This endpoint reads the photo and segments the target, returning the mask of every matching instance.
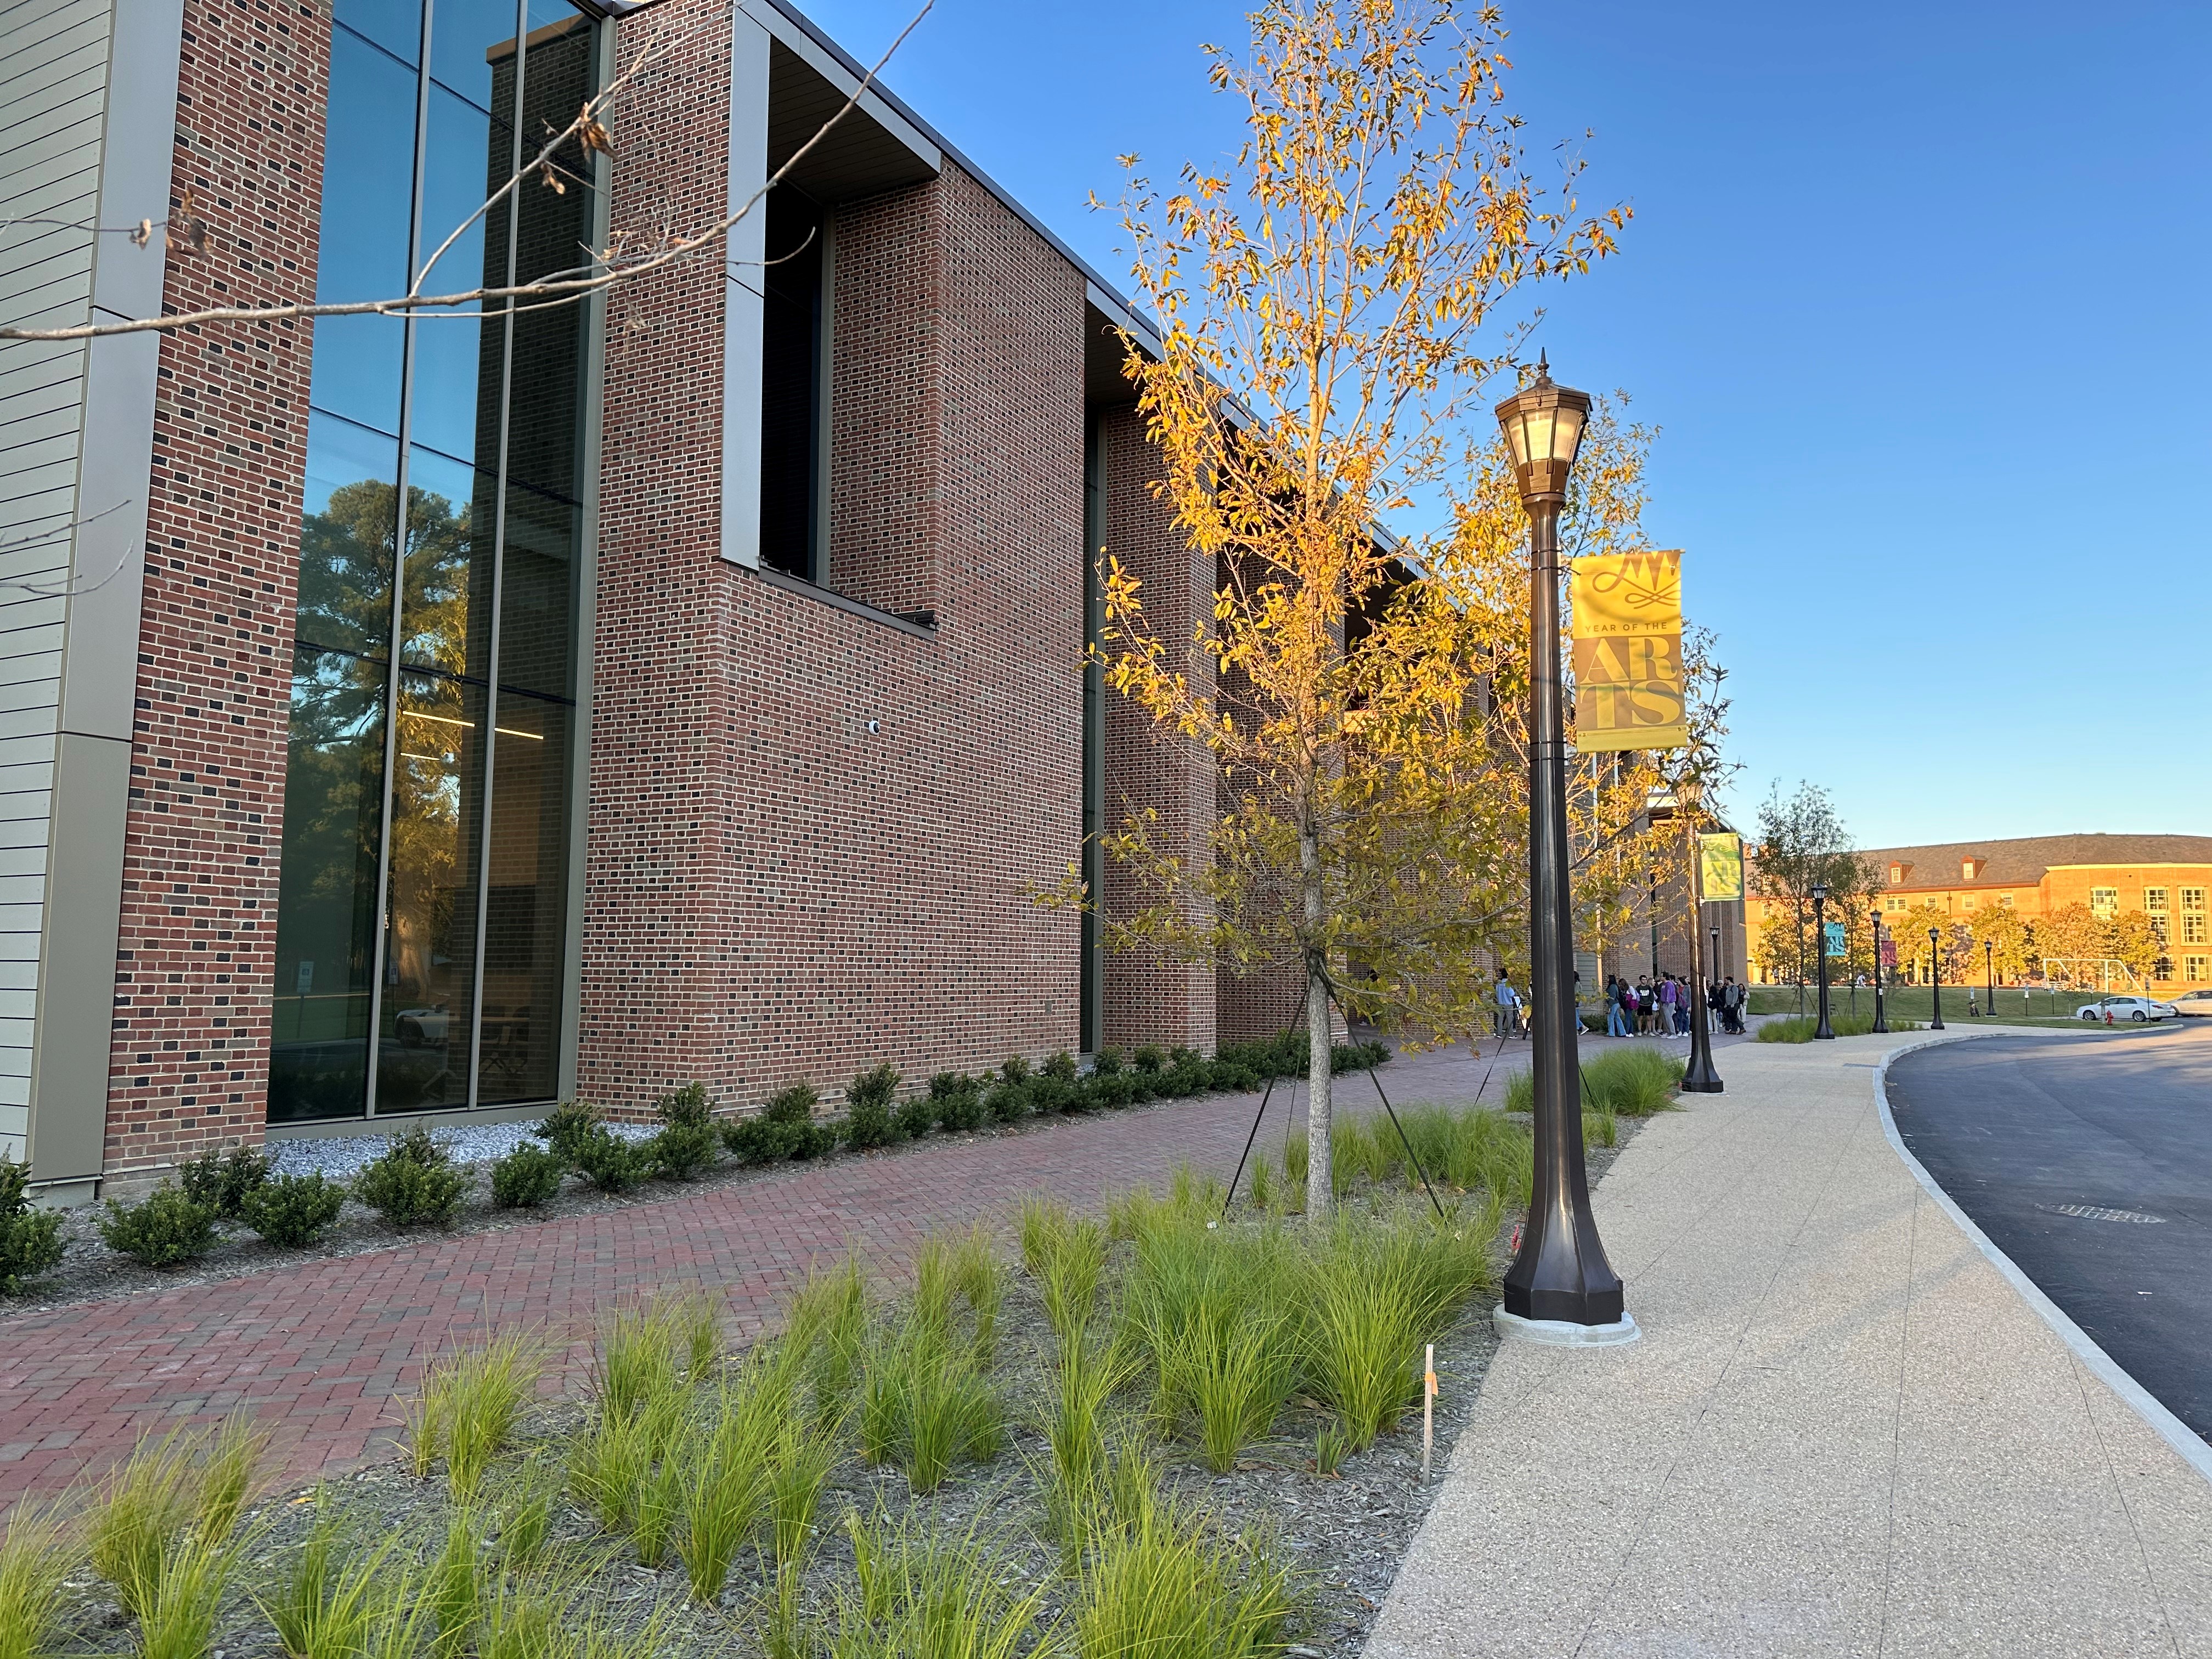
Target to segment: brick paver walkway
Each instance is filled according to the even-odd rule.
[[[1004,1215],[1023,1194],[1047,1189],[1085,1202],[1107,1188],[1159,1182],[1181,1161],[1227,1175],[1250,1127],[1256,1097],[1217,1097],[1046,1126],[1024,1135],[929,1142],[890,1154],[839,1160],[605,1212],[423,1242],[201,1285],[0,1320],[0,1506],[27,1491],[52,1491],[125,1453],[140,1434],[251,1407],[272,1426],[289,1474],[305,1480],[380,1455],[398,1428],[397,1397],[412,1390],[426,1359],[468,1333],[512,1322],[538,1322],[575,1343],[568,1376],[602,1311],[623,1296],[688,1280],[722,1289],[738,1330],[758,1332],[813,1262],[859,1243],[876,1267],[899,1266],[931,1229]],[[1503,1060],[1458,1051],[1399,1059],[1382,1073],[1392,1103],[1502,1101],[1507,1073],[1526,1064],[1527,1045],[1513,1042]],[[1267,1119],[1276,1146],[1304,1091],[1279,1085]],[[1343,1104],[1357,1112],[1376,1104],[1364,1077],[1339,1079]]]

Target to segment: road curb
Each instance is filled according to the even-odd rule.
[[[1936,1182],[1901,1139],[1887,1101],[1886,1082],[1891,1061],[1924,1048],[1989,1036],[2027,1034],[2017,1027],[2014,1032],[1966,1032],[1931,1035],[1887,1052],[1875,1067],[1872,1082],[1875,1103],[1885,1133],[1893,1151],[1922,1186],[2039,1317],[2093,1372],[2208,1482],[2212,1482],[2212,1448],[2130,1376],[2063,1310],[1990,1239]]]

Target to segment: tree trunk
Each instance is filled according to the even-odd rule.
[[[1310,1042],[1308,1128],[1309,1147],[1306,1212],[1309,1227],[1317,1230],[1327,1224],[1333,1205],[1334,1191],[1331,1159],[1332,1082],[1329,1001],[1325,959],[1316,954],[1306,958],[1308,1029]],[[1325,900],[1321,875],[1317,833],[1309,830],[1301,835],[1301,853],[1305,916],[1310,939],[1321,937]]]

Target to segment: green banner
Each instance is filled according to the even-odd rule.
[[[1699,835],[1700,894],[1704,902],[1741,900],[1744,896],[1741,841],[1735,834]]]

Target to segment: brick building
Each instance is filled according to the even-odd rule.
[[[714,258],[679,262],[592,304],[482,318],[355,316],[0,349],[0,1143],[57,1201],[144,1177],[214,1145],[403,1115],[528,1115],[573,1094],[629,1110],[694,1078],[734,1109],[800,1076],[829,1085],[881,1058],[915,1075],[1132,1041],[1198,1045],[1280,1024],[1291,994],[1187,967],[1102,955],[1087,921],[1035,902],[1085,854],[1085,833],[1136,805],[1200,848],[1217,787],[1206,756],[1155,738],[1083,669],[1095,550],[1109,544],[1145,577],[1170,638],[1204,615],[1211,586],[1155,502],[1113,331],[1144,325],[1067,248],[895,97],[872,90]],[[618,156],[566,155],[562,191],[533,181],[453,242],[424,292],[529,281],[641,227],[708,223],[750,195],[860,83],[857,65],[781,0],[677,0],[624,23],[568,0],[27,0],[12,10],[0,193],[7,321],[52,326],[215,306],[384,298],[405,289],[453,227],[652,32],[676,33],[678,59],[617,115]],[[201,249],[89,232],[173,216],[204,222]]]
[[[1954,917],[1971,933],[1975,915],[1986,908],[2012,911],[2033,921],[2077,905],[2106,920],[2139,911],[2166,943],[2166,954],[2148,984],[2160,995],[2212,983],[2212,836],[2079,834],[1869,849],[1858,854],[1873,872],[1886,919],[1920,911]],[[1786,901],[1753,897],[1747,902],[1753,961],[1757,962],[1760,936],[1769,927],[1795,927],[1791,907]],[[1864,914],[1840,916],[1863,940],[1870,924]],[[2100,982],[2094,965],[2082,965],[2070,974],[2076,981]],[[1905,967],[1924,944],[1905,943]]]

